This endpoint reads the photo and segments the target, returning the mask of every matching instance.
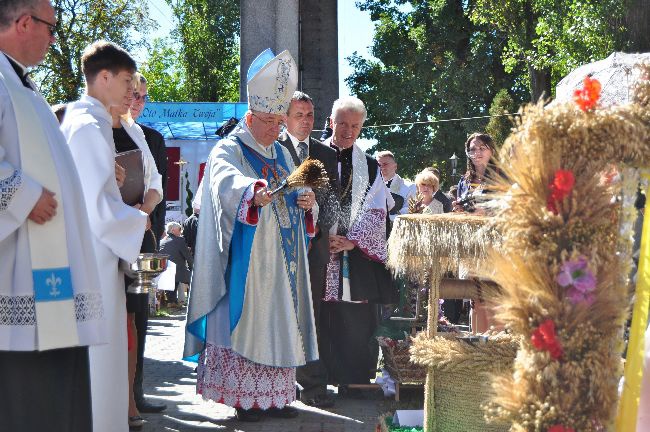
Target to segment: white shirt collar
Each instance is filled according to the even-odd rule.
[[[297,155],[298,154],[300,153],[299,148],[298,146],[301,141],[300,141],[288,131],[286,131],[287,135],[290,139],[295,149]],[[307,155],[309,155],[309,138],[308,136],[304,142],[307,144]]]

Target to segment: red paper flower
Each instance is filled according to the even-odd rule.
[[[569,196],[575,184],[575,178],[573,172],[569,170],[556,170],[553,181],[549,186],[550,194],[547,200],[547,209],[554,214],[558,214],[557,203],[561,201],[568,196]]]
[[[569,427],[565,427],[562,425],[554,425],[547,430],[547,432],[575,432],[575,430],[574,429]]]
[[[588,76],[586,76],[583,82],[583,88],[574,90],[574,100],[581,110],[586,111],[594,108],[600,98],[601,90],[601,85],[599,81]]]
[[[531,336],[531,342],[533,346],[539,350],[543,350],[548,351],[553,359],[557,360],[561,358],[563,354],[563,349],[556,336],[554,323],[551,319],[547,319],[539,325],[539,327],[534,330]]]

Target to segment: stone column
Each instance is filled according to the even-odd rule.
[[[338,46],[337,0],[300,0],[301,30],[300,34],[301,70],[300,88],[313,98],[315,106],[315,128],[320,129],[331,112],[332,103],[339,97]],[[320,139],[320,132],[312,135]]]
[[[240,9],[241,30],[240,39],[241,74],[240,83],[240,101],[247,101],[246,80],[246,74],[251,63],[264,49],[269,48],[276,54],[288,49],[298,64],[299,60],[299,0],[240,0]]]

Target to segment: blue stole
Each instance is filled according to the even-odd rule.
[[[271,205],[280,234],[284,262],[289,281],[295,308],[297,311],[297,299],[296,274],[298,267],[298,253],[300,233],[301,228],[306,239],[304,220],[304,213],[296,204],[298,193],[295,189],[289,189],[276,196]],[[226,285],[229,293],[230,303],[230,327],[231,333],[237,325],[242,314],[247,275],[249,270],[250,257],[256,227],[236,221],[231,242],[230,257],[226,275]],[[281,147],[277,142],[273,144],[277,159],[268,159],[246,145],[238,137],[233,137],[241,147],[245,159],[255,171],[258,177],[267,181],[270,189],[276,188],[290,173]]]

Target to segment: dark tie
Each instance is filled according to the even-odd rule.
[[[301,164],[307,157],[308,155],[308,147],[306,143],[304,142],[299,142],[298,147],[298,157]]]
[[[390,180],[386,182],[386,187],[389,188],[390,188],[390,187],[392,183],[393,179]]]

